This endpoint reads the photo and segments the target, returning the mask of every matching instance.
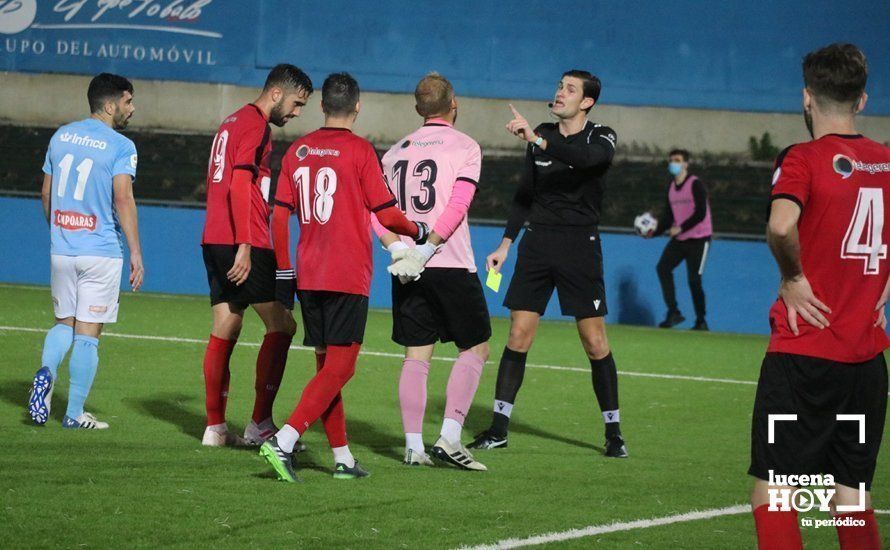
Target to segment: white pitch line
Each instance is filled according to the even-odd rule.
[[[750,385],[756,385],[756,382],[742,380],[666,374],[648,373],[620,370],[618,374],[628,376],[716,383]],[[199,344],[206,344],[206,339],[202,339],[149,335],[145,335],[105,332],[102,336],[139,340],[159,341],[180,343]],[[530,368],[588,373],[591,371],[587,368],[569,367],[556,365],[538,364],[526,364]],[[404,354],[367,350],[361,350],[360,355],[401,359]],[[7,326],[0,326],[0,330],[39,333],[44,333],[48,329],[42,328]],[[454,357],[434,356],[432,360],[447,362],[454,362]],[[312,347],[293,345],[290,349],[301,351],[315,351]],[[239,342],[239,345],[249,347],[259,347],[261,343],[249,342]],[[487,364],[495,363],[488,360]]]
[[[491,544],[485,544],[474,546],[462,546],[460,550],[499,550],[517,548],[583,538],[604,534],[666,525],[732,515],[736,515],[750,512],[750,505],[736,505],[729,507],[690,512],[669,516],[625,522],[618,522],[533,536],[526,538],[515,538],[501,540]]]

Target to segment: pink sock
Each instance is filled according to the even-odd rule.
[[[430,364],[425,361],[410,359],[404,359],[399,384],[399,396],[403,425],[405,433],[421,433],[427,398],[427,380]]]
[[[450,418],[463,425],[477,389],[484,365],[484,360],[470,351],[462,351],[452,369],[446,389],[446,397],[445,418]]]

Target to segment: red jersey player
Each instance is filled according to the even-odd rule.
[[[281,430],[262,445],[260,452],[284,481],[296,482],[291,455],[299,437],[320,417],[334,454],[335,465],[334,477],[342,479],[364,477],[369,474],[357,464],[348,447],[341,390],[353,374],[366,323],[372,266],[370,230],[370,215],[373,211],[381,223],[391,231],[424,242],[429,231],[426,224],[409,221],[396,206],[397,202],[386,185],[376,152],[368,141],[352,134],[351,129],[360,108],[358,84],[349,74],[339,73],[328,76],[323,85],[321,103],[326,126],[295,141],[284,155],[276,193],[272,227],[275,252],[279,270],[290,270],[288,219],[294,212],[301,222],[297,258],[297,289],[305,330],[304,345],[315,347],[317,374],[308,383],[295,410]]]
[[[753,413],[750,475],[756,477],[752,502],[760,549],[790,549],[803,547],[795,511],[781,499],[798,488],[782,481],[792,475],[831,475],[835,483],[831,504],[842,549],[879,549],[881,545],[869,494],[883,431],[887,404],[887,371],[883,352],[888,346],[883,306],[886,301],[888,276],[887,249],[890,231],[885,221],[885,199],[890,193],[890,149],[856,133],[853,118],[866,105],[867,64],[861,50],[850,44],[835,44],[808,54],[803,60],[805,121],[814,140],[789,147],[778,158],[774,175],[767,237],[782,275],[779,298],[770,310],[771,339],[761,370]]]
[[[272,405],[282,378],[288,351],[296,326],[291,312],[276,300],[276,286],[293,286],[293,279],[276,281],[276,267],[269,229],[269,194],[271,175],[269,159],[271,144],[269,122],[280,127],[299,115],[313,89],[311,81],[305,73],[293,65],[282,64],[271,69],[260,97],[223,120],[213,142],[207,175],[207,213],[202,241],[203,255],[207,272],[213,316],[213,325],[204,360],[207,424],[202,443],[208,446],[223,446],[229,444],[260,444],[277,431],[272,420]],[[251,305],[266,326],[266,334],[259,352],[256,367],[256,398],[251,421],[245,430],[244,440],[228,432],[225,414],[230,375],[229,361],[242,326],[244,310]]]

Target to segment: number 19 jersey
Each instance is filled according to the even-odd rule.
[[[788,199],[798,204],[802,210],[798,225],[802,268],[813,289],[815,296],[832,310],[826,317],[831,325],[824,329],[817,328],[798,318],[799,336],[794,336],[787,323],[787,310],[781,298],[775,302],[770,311],[771,338],[768,351],[803,355],[850,363],[870,360],[890,345],[886,332],[874,324],[877,315],[875,308],[888,278],[887,245],[890,235],[886,205],[890,195],[890,149],[865,137],[830,134],[813,141],[792,146],[779,155],[773,179],[772,199]]]
[[[395,195],[403,212],[412,220],[426,222],[432,229],[448,204],[456,181],[461,180],[477,186],[480,176],[482,156],[480,147],[472,138],[455,129],[447,121],[437,119],[429,122],[393,146],[384,156],[382,162],[390,189]],[[476,273],[476,268],[466,216],[441,249],[427,262],[427,267],[460,268]],[[415,246],[410,238],[400,237],[407,245]]]
[[[336,128],[322,128],[295,141],[284,154],[275,197],[275,203],[294,210],[300,221],[300,233],[297,251],[297,282],[299,290],[321,290],[369,296],[372,267],[370,213],[395,205],[396,201],[386,186],[378,157],[371,143],[346,129]]]
[[[46,155],[42,171],[52,177],[50,212],[51,254],[70,256],[93,256],[121,258],[123,250],[119,224],[113,205],[113,177],[124,174],[135,178],[137,163],[136,148],[132,141],[100,121],[90,118],[63,126],[52,136]]]

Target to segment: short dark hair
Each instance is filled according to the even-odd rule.
[[[268,74],[264,87],[264,92],[275,86],[286,90],[298,90],[302,89],[308,95],[313,92],[313,87],[311,79],[306,73],[296,66],[289,64],[277,64]]]
[[[847,43],[836,43],[809,53],[804,57],[802,65],[805,86],[821,104],[826,100],[838,104],[852,104],[853,109],[864,92],[868,75],[867,61],[864,54],[857,46]]]
[[[94,77],[89,84],[87,95],[91,113],[96,113],[101,111],[107,101],[119,99],[126,91],[133,94],[134,88],[131,82],[125,77],[109,73],[101,73]]]
[[[593,99],[595,103],[598,102],[602,86],[599,78],[587,71],[575,69],[564,72],[563,77],[569,76],[577,78],[582,81],[583,93],[583,97],[589,97]]]
[[[360,90],[357,81],[349,74],[345,72],[331,74],[325,79],[322,89],[322,109],[325,115],[330,116],[347,115],[353,113],[360,98]]]
[[[669,152],[668,156],[669,158],[673,156],[677,155],[682,157],[684,162],[689,162],[690,154],[688,150],[682,149],[674,149]]]

